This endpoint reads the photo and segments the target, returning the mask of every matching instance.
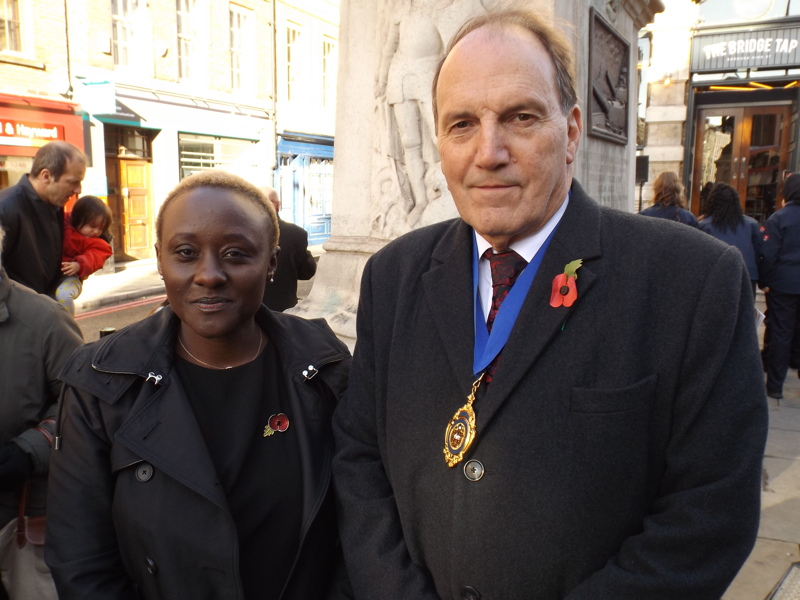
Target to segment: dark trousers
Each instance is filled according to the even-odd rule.
[[[792,352],[792,342],[796,328],[800,323],[800,294],[787,294],[772,290],[765,295],[768,309],[768,340],[765,340],[765,364],[767,375],[767,392],[782,393],[783,386],[790,363]]]

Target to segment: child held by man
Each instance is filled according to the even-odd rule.
[[[65,277],[58,286],[55,298],[74,315],[75,311],[74,302],[79,296],[82,290],[82,282],[91,274],[101,268],[112,252],[109,242],[111,238],[109,231],[112,219],[110,208],[100,199],[94,196],[87,195],[80,198],[75,202],[71,212],[65,215],[63,248],[62,253],[62,273]]]

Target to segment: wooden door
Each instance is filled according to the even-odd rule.
[[[780,175],[786,165],[788,150],[788,126],[790,118],[790,108],[787,104],[761,106],[731,107],[702,109],[698,111],[696,132],[695,159],[691,195],[691,209],[697,215],[703,214],[706,208],[701,201],[700,192],[706,182],[730,184],[738,191],[744,213],[762,222],[783,204],[780,195]]]
[[[743,212],[762,223],[774,212],[783,205],[781,174],[786,167],[788,151],[788,126],[790,122],[790,106],[757,106],[745,108],[740,163],[739,189],[743,202]]]
[[[125,217],[125,209],[121,194],[120,186],[119,161],[115,158],[107,157],[106,162],[107,192],[108,204],[112,213],[112,222],[111,231],[113,238],[114,258],[116,262],[122,262],[133,258],[125,255],[125,229],[123,225]]]
[[[739,163],[744,112],[742,108],[725,107],[698,110],[696,133],[694,175],[692,179],[691,208],[695,215],[704,214],[706,207],[700,197],[700,191],[707,182],[716,183],[728,183],[741,193],[739,185]]]
[[[124,205],[123,235],[125,240],[125,254],[139,259],[152,257],[154,253],[152,227],[153,229],[152,208],[150,185],[150,164],[142,160],[135,160],[119,159],[119,165],[121,198]]]

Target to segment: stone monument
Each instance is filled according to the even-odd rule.
[[[325,247],[310,296],[289,312],[309,317],[325,317],[337,334],[352,347],[356,338],[355,320],[361,274],[368,258],[392,239],[416,228],[458,216],[440,169],[431,105],[431,84],[435,69],[449,39],[467,19],[499,5],[524,7],[543,12],[564,23],[576,48],[578,89],[585,120],[589,85],[589,22],[596,14],[621,40],[635,49],[625,57],[627,73],[636,73],[636,42],[638,30],[653,18],[653,13],[663,9],[660,0],[515,0],[341,0],[341,11],[332,234]],[[634,173],[635,135],[613,139],[588,137],[585,126],[575,174],[590,194],[603,203],[630,210],[634,207]],[[636,107],[636,85],[614,90],[626,96],[614,100]],[[626,111],[627,131],[635,132],[635,110]],[[622,129],[618,116],[615,126]]]

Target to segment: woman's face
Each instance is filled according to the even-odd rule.
[[[270,250],[268,216],[248,199],[234,191],[216,188],[197,188],[175,198],[164,213],[161,241],[156,245],[159,270],[163,277],[170,305],[183,324],[182,332],[186,338],[196,335],[203,338],[235,338],[237,334],[243,334],[261,304],[266,281],[274,272],[277,262],[277,250]]]

